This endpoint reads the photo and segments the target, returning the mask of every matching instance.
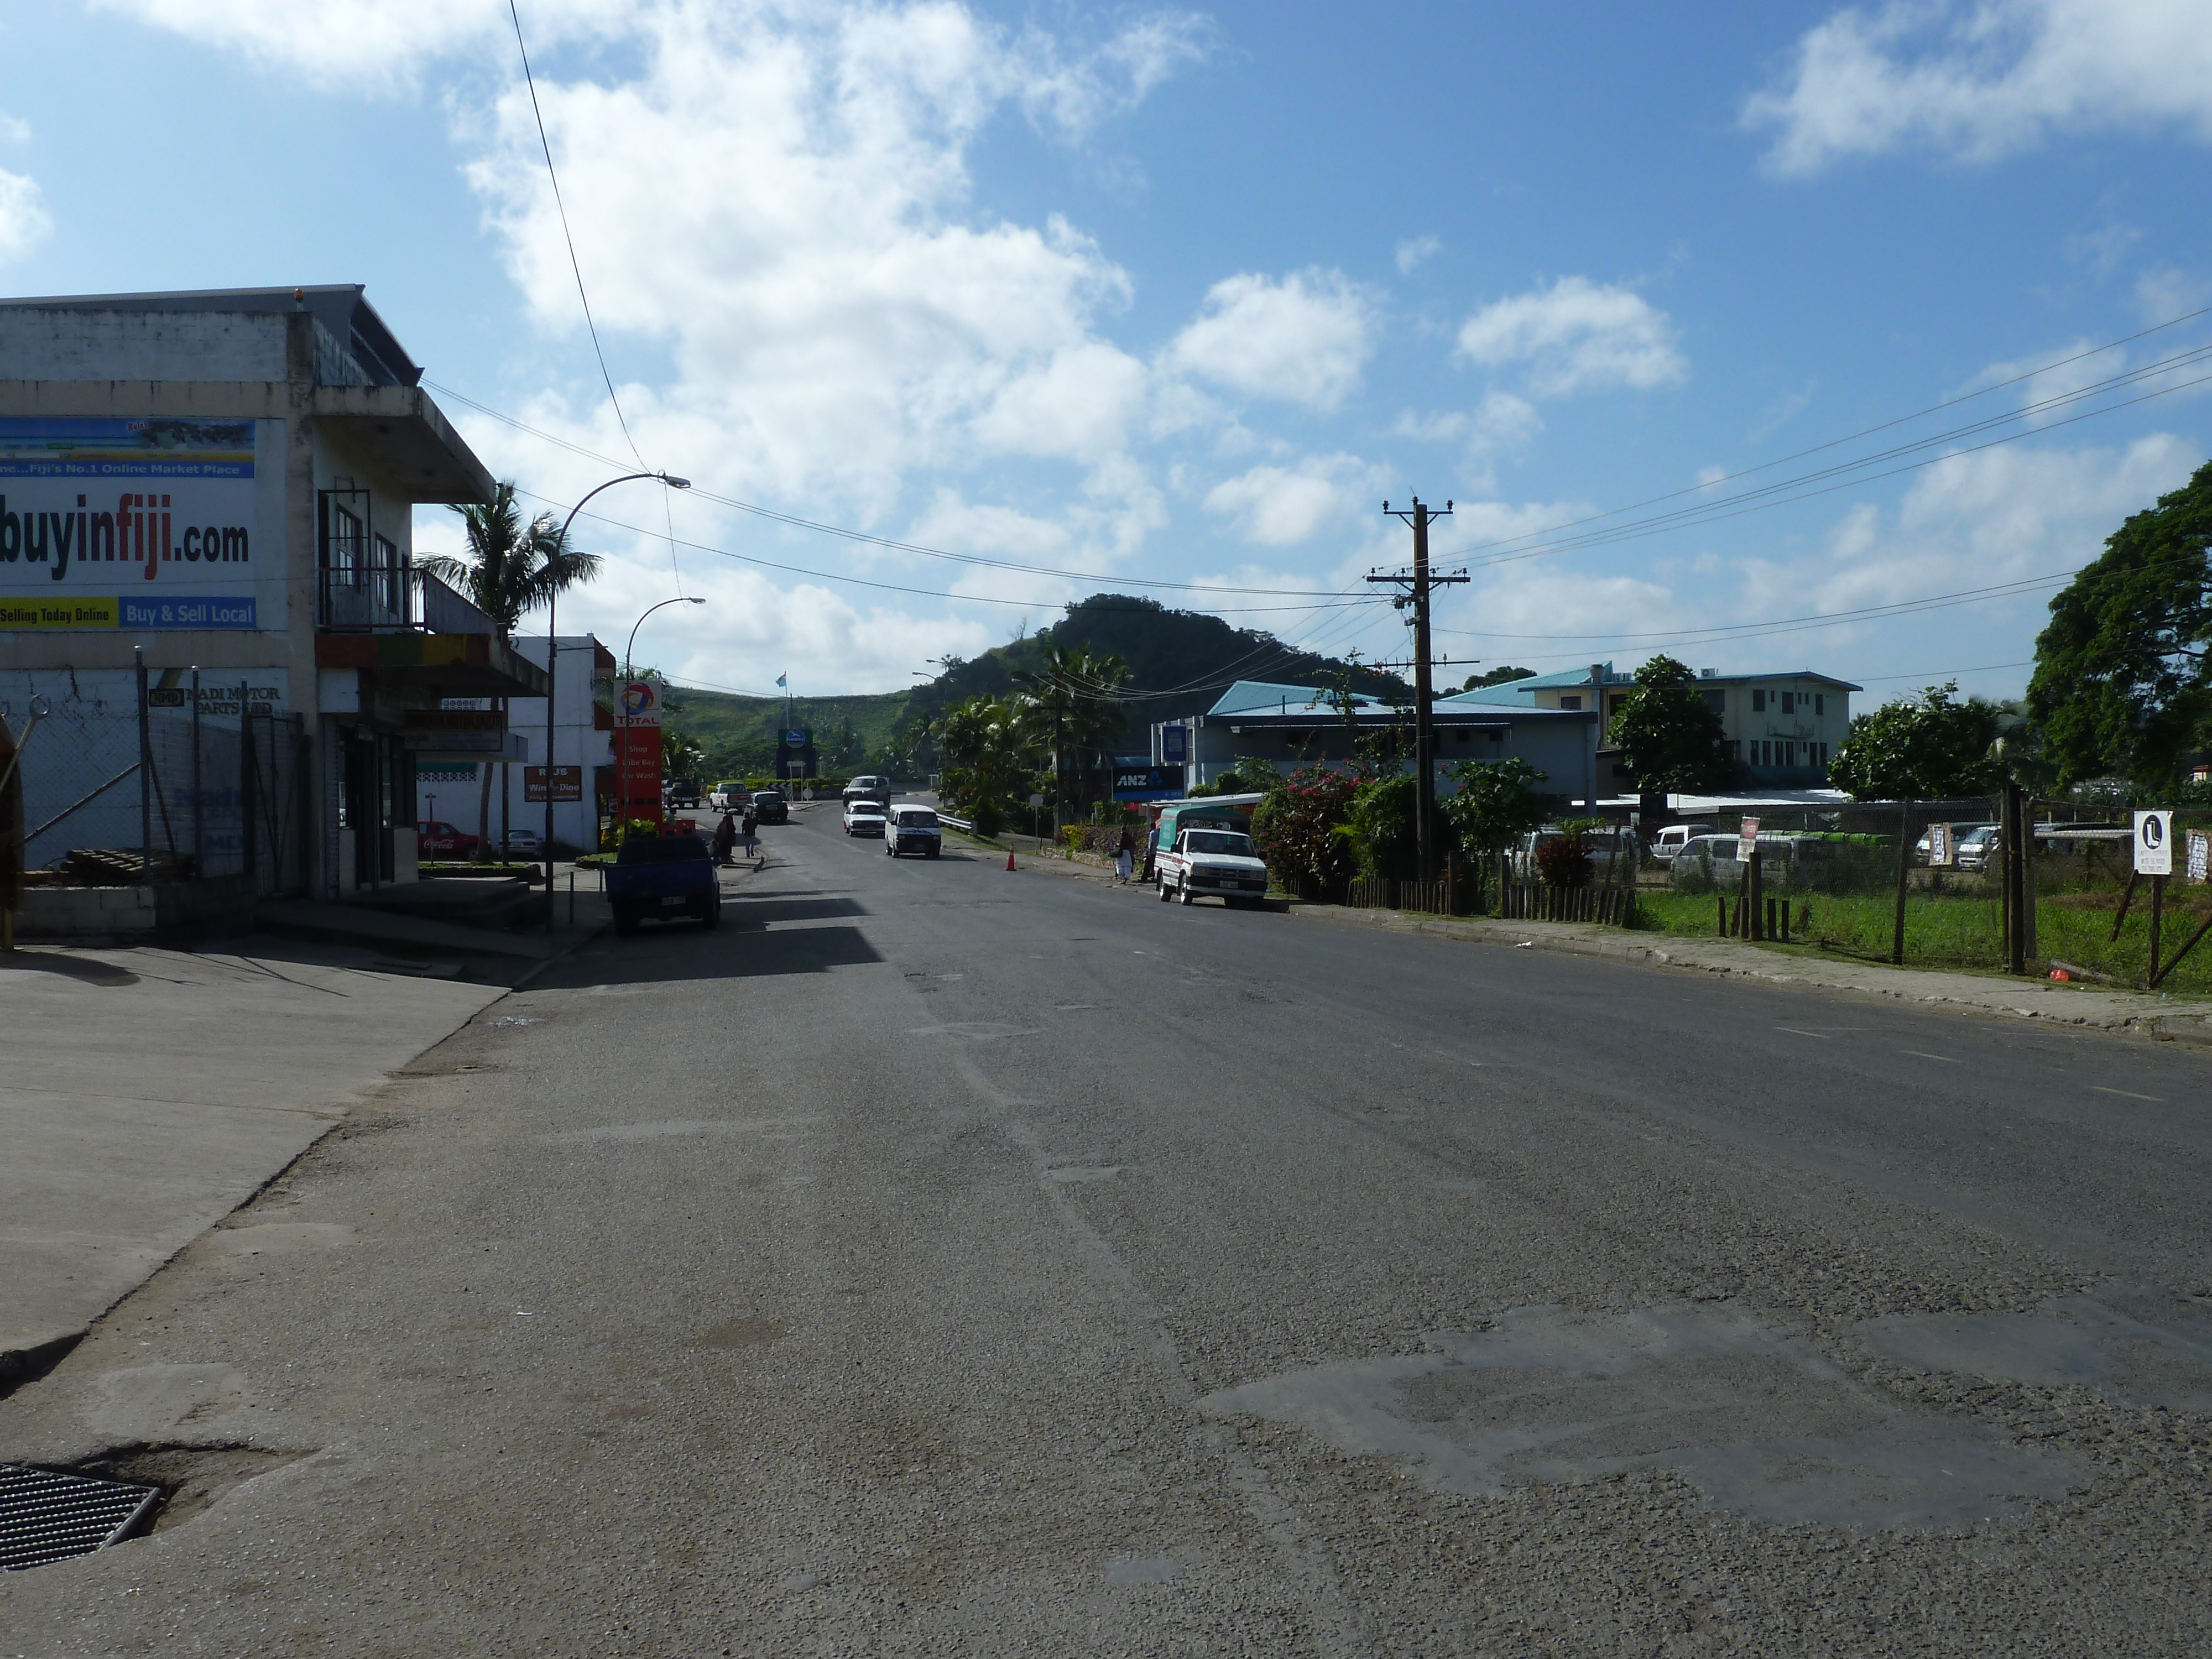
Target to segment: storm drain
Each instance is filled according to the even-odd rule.
[[[162,1495],[159,1488],[11,1465],[0,1465],[0,1570],[23,1569],[88,1553],[129,1537],[149,1520]]]

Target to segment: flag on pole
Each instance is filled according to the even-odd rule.
[[[779,674],[775,683],[780,687],[784,687],[787,690],[787,681],[786,674]]]

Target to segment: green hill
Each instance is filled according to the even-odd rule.
[[[1297,650],[1261,630],[1238,628],[1210,615],[1170,610],[1154,599],[1099,593],[1067,607],[1061,621],[1028,637],[949,667],[939,678],[908,695],[910,714],[931,713],[974,695],[1001,696],[1014,687],[1016,674],[1036,666],[1048,647],[1087,646],[1093,653],[1118,654],[1131,668],[1130,692],[1141,694],[1127,705],[1130,747],[1141,749],[1141,736],[1152,723],[1204,712],[1232,682],[1243,679],[1322,685],[1349,671],[1352,689],[1380,696],[1405,692],[1397,677],[1351,665],[1336,658]]]
[[[792,724],[811,728],[824,773],[848,772],[890,763],[877,759],[901,725],[976,695],[1004,696],[1015,687],[1017,675],[1038,665],[1047,647],[1081,646],[1122,658],[1131,669],[1130,690],[1141,694],[1127,705],[1127,721],[1119,752],[1142,750],[1151,723],[1203,712],[1238,678],[1326,685],[1349,671],[1352,689],[1380,696],[1405,693],[1398,678],[1289,647],[1264,631],[1237,628],[1213,616],[1171,610],[1150,599],[1099,593],[1067,607],[1062,618],[1048,628],[969,660],[952,659],[939,678],[909,690],[872,695],[794,698],[788,705]],[[778,732],[786,720],[786,700],[676,687],[665,703],[666,724],[696,738],[707,753],[708,778],[771,771]]]

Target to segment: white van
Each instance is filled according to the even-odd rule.
[[[1649,848],[1650,856],[1657,862],[1668,865],[1693,839],[1715,833],[1713,825],[1700,823],[1684,823],[1668,826],[1660,830]]]

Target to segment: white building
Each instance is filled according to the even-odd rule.
[[[27,829],[62,815],[27,851],[33,866],[70,848],[176,849],[177,767],[161,768],[137,684],[141,663],[167,725],[179,723],[193,673],[202,688],[195,729],[263,722],[250,750],[268,763],[248,823],[268,832],[258,862],[246,836],[246,887],[332,895],[413,874],[417,759],[453,736],[436,717],[450,699],[544,696],[543,674],[502,644],[483,612],[411,564],[412,514],[419,503],[489,503],[494,480],[418,384],[422,374],[355,285],[15,300],[0,301],[0,694],[18,727],[35,696],[53,712],[24,758]],[[232,817],[218,844],[237,844],[238,799],[193,781],[194,811],[218,795]],[[82,804],[113,756],[125,756],[135,776]],[[204,847],[199,874],[215,871],[216,847]]]

